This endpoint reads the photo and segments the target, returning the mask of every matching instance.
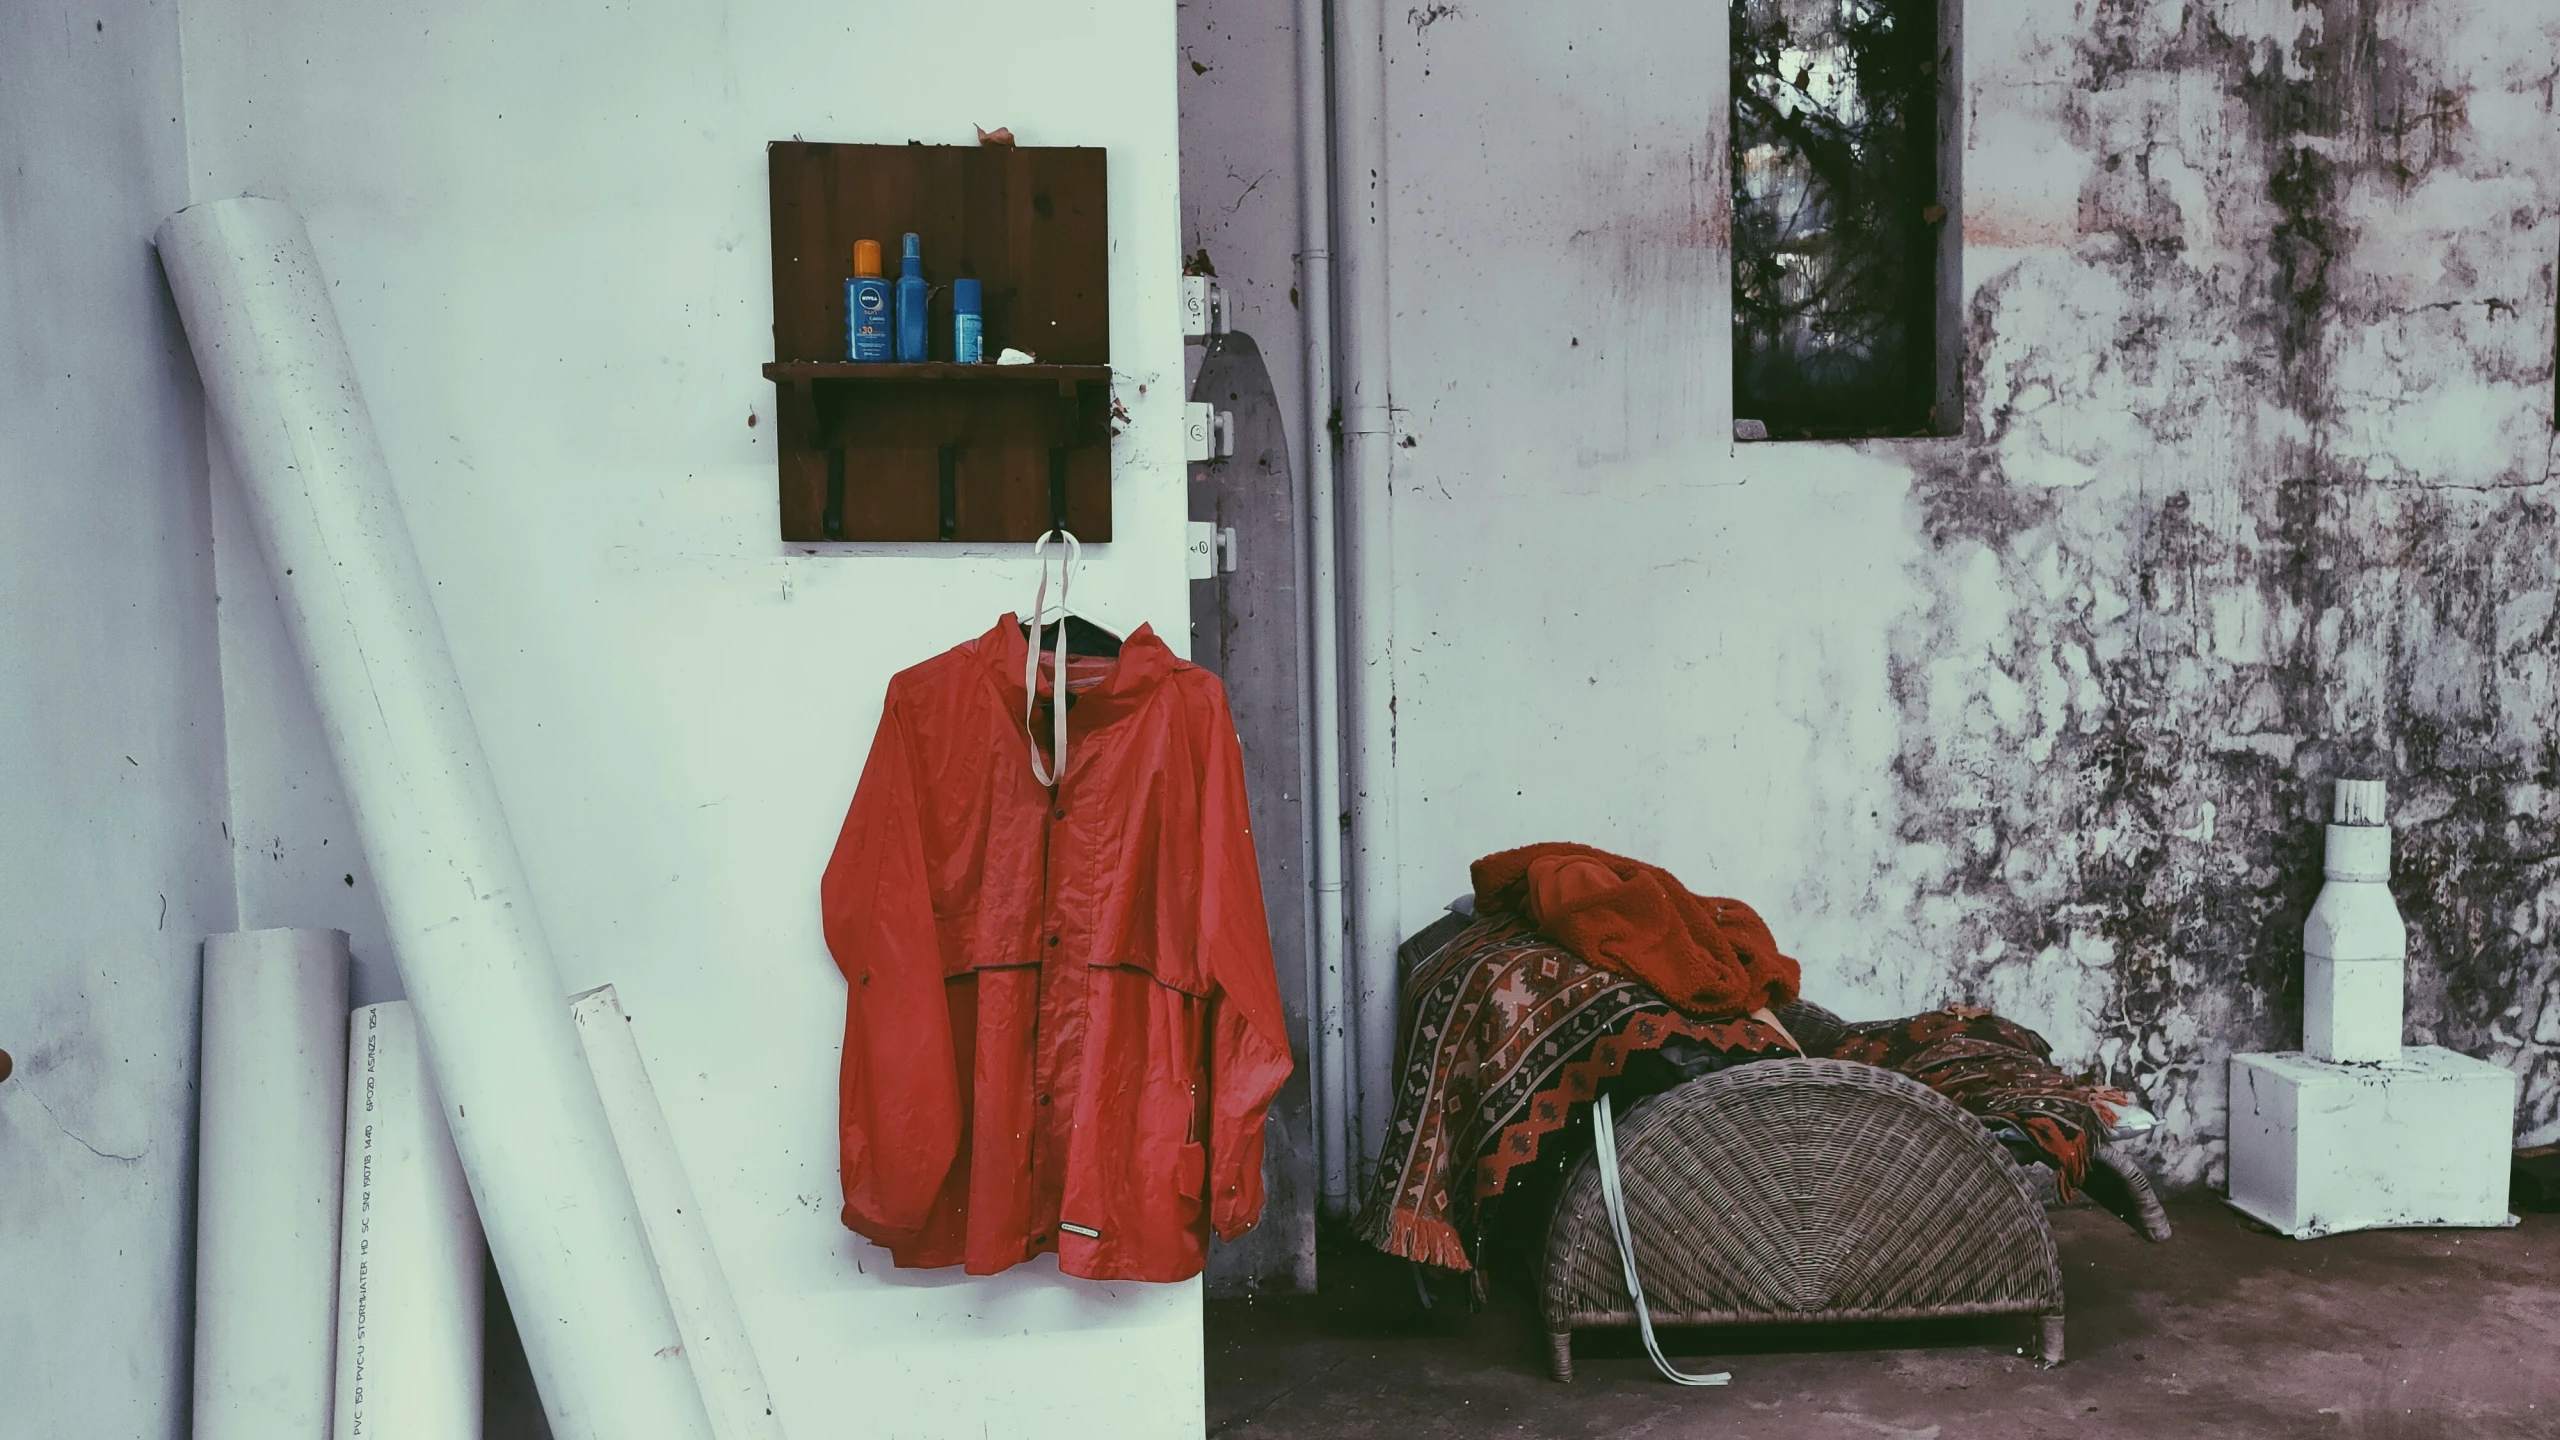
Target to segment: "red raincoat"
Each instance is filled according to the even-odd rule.
[[[1068,767],[1054,791],[1035,780],[1023,721],[1025,636],[1010,614],[982,636],[897,675],[821,889],[827,942],[849,985],[839,1111],[845,1224],[891,1251],[895,1264],[993,1273],[1053,1249],[1065,1273],[1097,1279],[1181,1280],[1202,1270],[1210,1228],[1232,1240],[1256,1223],[1263,1200],[1264,1113],[1292,1067],[1250,834],[1239,746],[1220,681],[1176,657],[1144,626],[1089,687],[1070,677]],[[1038,732],[1048,742],[1049,665],[1042,664]]]

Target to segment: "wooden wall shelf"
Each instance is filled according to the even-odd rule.
[[[992,443],[1076,447],[1106,442],[1111,368],[1100,365],[804,362],[776,362],[765,365],[763,373],[796,402],[791,406],[806,428],[795,438],[803,447],[821,450],[960,446]]]
[[[816,361],[776,362],[763,366],[766,377],[781,382],[835,381],[871,382],[905,380],[959,381],[968,383],[1081,382],[1108,382],[1112,373],[1109,365],[1079,365],[1036,363],[1006,365],[984,364]]]
[[[1057,524],[1092,542],[1110,539],[1110,384],[1105,151],[1087,148],[831,145],[793,141],[770,144],[776,358],[763,371],[777,386],[781,530],[785,540],[1030,541]],[[902,234],[917,232],[933,297],[928,324],[933,363],[854,363],[845,358],[844,288],[856,239],[879,240],[894,284]],[[1010,346],[1040,357],[1034,365],[951,364],[950,280],[966,276],[982,284],[986,356]]]

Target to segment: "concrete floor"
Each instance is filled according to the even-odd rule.
[[[1324,1253],[1325,1296],[1212,1302],[1207,1326],[1209,1435],[1244,1440],[1433,1440],[1443,1437],[1727,1437],[1742,1440],[2038,1440],[2111,1436],[2448,1440],[2452,1437],[2560,1437],[2560,1215],[2535,1214],[2512,1230],[2371,1232],[2300,1243],[2261,1232],[2209,1196],[2171,1202],[2175,1239],[2151,1246],[2106,1212],[2084,1207],[2052,1213],[2066,1275],[2070,1359],[2044,1372],[2016,1352],[2032,1339],[2027,1321],[1667,1332],[1664,1349],[1682,1369],[1731,1369],[1729,1389],[1682,1389],[1654,1376],[1631,1331],[1578,1337],[1575,1382],[1562,1386],[1544,1377],[1541,1336],[1522,1295],[1501,1293],[1479,1314],[1450,1286],[1426,1314],[1402,1265],[1352,1247]]]

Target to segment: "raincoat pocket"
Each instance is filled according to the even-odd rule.
[[[1211,986],[1195,964],[1185,959],[1142,951],[1132,950],[1113,954],[1098,954],[1089,962],[1094,968],[1131,971],[1147,977],[1159,985],[1195,999],[1204,999],[1210,994]]]

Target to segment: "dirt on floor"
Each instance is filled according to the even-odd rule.
[[[1471,1309],[1465,1286],[1443,1277],[1425,1311],[1408,1267],[1343,1241],[1324,1251],[1324,1295],[1211,1302],[1207,1312],[1209,1435],[1244,1440],[1430,1440],[1440,1437],[1730,1437],[1736,1440],[2074,1440],[2113,1436],[2437,1440],[2441,1437],[2560,1437],[2560,1215],[2530,1215],[2514,1230],[2368,1232],[2297,1243],[2266,1233],[2207,1195],[2170,1202],[2175,1238],[2154,1246],[2107,1212],[2086,1206],[2052,1213],[2066,1277],[2069,1359],[2052,1371],[2031,1362],[2032,1321],[1664,1331],[1664,1349],[1683,1370],[1731,1370],[1729,1388],[1678,1388],[1654,1374],[1633,1332],[1586,1332],[1575,1339],[1576,1380],[1563,1385],[1546,1378],[1543,1336],[1525,1295],[1499,1287],[1483,1310]]]

